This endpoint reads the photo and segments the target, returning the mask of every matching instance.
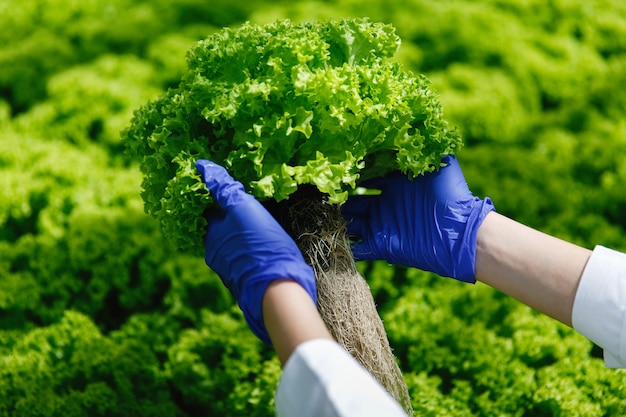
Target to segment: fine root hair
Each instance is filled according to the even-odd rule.
[[[411,402],[405,380],[390,346],[382,320],[379,315],[369,286],[357,269],[346,233],[346,224],[338,205],[326,203],[320,193],[310,192],[295,199],[268,207],[287,231],[295,240],[308,263],[313,267],[316,276],[318,308],[322,318],[333,337],[395,398],[410,415],[412,414]]]

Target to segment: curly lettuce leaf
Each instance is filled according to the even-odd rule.
[[[196,44],[187,54],[188,69],[178,86],[138,110],[124,136],[129,152],[140,160],[143,174],[143,197],[146,211],[160,220],[165,236],[181,249],[200,248],[205,225],[202,213],[212,200],[194,167],[195,159],[206,158],[223,165],[259,199],[287,200],[302,184],[311,184],[327,195],[330,202],[341,205],[361,180],[400,170],[412,177],[439,168],[441,155],[453,153],[462,145],[456,130],[450,128],[442,115],[442,108],[427,79],[404,70],[391,60],[401,43],[392,26],[363,19],[346,19],[337,21],[295,24],[285,19],[266,25],[245,24],[237,28],[227,28]]]

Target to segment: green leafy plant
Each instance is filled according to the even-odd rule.
[[[426,78],[409,72],[390,60],[401,43],[392,26],[355,19],[317,23],[294,24],[286,20],[263,26],[249,24],[215,33],[188,51],[188,70],[177,87],[139,109],[124,135],[130,154],[140,159],[144,175],[143,196],[146,211],[159,219],[166,237],[181,249],[200,248],[206,224],[200,214],[211,201],[194,167],[196,159],[207,158],[223,165],[258,198],[280,201],[289,198],[301,184],[311,184],[327,195],[330,203],[342,203],[360,179],[383,175],[396,169],[414,176],[438,168],[441,155],[457,151],[461,139],[442,117],[442,109]]]
[[[491,196],[500,211],[524,223],[591,248],[596,242],[625,251],[626,128],[623,119],[626,97],[621,86],[626,80],[626,4],[621,0],[591,1],[495,0],[427,1],[423,0],[339,1],[275,0],[235,4],[227,0],[153,0],[36,1],[3,0],[0,4],[0,145],[0,401],[0,415],[121,416],[274,415],[270,402],[279,372],[276,360],[263,360],[251,378],[249,360],[262,345],[251,342],[242,317],[235,328],[226,320],[207,320],[207,311],[224,314],[233,304],[229,293],[200,257],[172,253],[163,248],[155,222],[142,216],[137,166],[118,166],[119,141],[113,135],[151,91],[177,85],[186,67],[184,51],[219,28],[249,21],[260,23],[288,17],[294,21],[361,15],[393,24],[403,43],[392,59],[413,70],[427,75],[445,108],[447,120],[459,129],[466,145],[459,159],[474,194]],[[408,385],[416,415],[437,416],[539,415],[544,416],[626,416],[624,372],[605,368],[598,348],[507,298],[480,285],[470,288],[413,270],[360,263],[372,289]],[[194,392],[202,392],[209,378],[199,378],[207,368],[232,390],[227,400],[211,403],[200,396],[190,407]],[[193,356],[220,343],[231,350],[226,354]],[[205,397],[216,398],[224,391],[214,384]],[[104,128],[96,138],[90,138],[91,126]],[[90,296],[81,289],[105,289]],[[231,339],[220,339],[220,332],[230,332]]]
[[[460,136],[443,120],[441,107],[425,76],[412,74],[391,60],[401,43],[392,26],[361,19],[344,20],[297,24],[284,19],[264,26],[248,24],[219,31],[188,51],[188,69],[178,86],[137,111],[124,136],[130,154],[138,158],[144,177],[142,194],[145,210],[159,220],[164,234],[177,248],[202,253],[206,221],[201,214],[213,202],[194,166],[197,159],[210,159],[223,165],[259,199],[268,201],[268,208],[294,238],[316,273],[319,310],[331,333],[410,412],[411,406],[407,388],[389,345],[369,288],[357,270],[345,234],[345,225],[338,208],[361,180],[400,170],[412,177],[439,168],[442,155],[453,153],[461,146]]]
[[[37,136],[11,132],[0,132],[0,141],[5,147],[0,165],[0,291],[0,327],[20,328],[27,325],[26,320],[42,325],[56,322],[67,308],[71,308],[97,318],[102,329],[115,328],[133,313],[158,306],[170,285],[170,278],[161,271],[165,247],[156,222],[142,212],[141,200],[138,195],[140,176],[136,171],[110,166],[108,155],[97,144],[79,149],[64,141],[44,140]]]
[[[67,310],[59,322],[50,326],[33,330],[12,344],[9,354],[0,357],[0,416],[125,416],[129,415],[150,416],[176,416],[181,415],[170,397],[166,378],[148,345],[129,338],[118,344],[102,334],[89,318],[79,313]]]

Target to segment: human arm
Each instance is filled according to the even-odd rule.
[[[567,325],[572,326],[572,310],[578,285],[591,251],[533,229],[497,213],[489,213],[477,233],[476,279],[501,291],[517,299],[527,305]]]
[[[318,339],[334,340],[325,325],[310,296],[298,283],[291,280],[277,280],[270,283],[263,297],[263,316],[265,325],[273,346],[283,367],[291,355],[298,346],[307,341]]]
[[[278,357],[283,367],[283,373],[276,395],[276,406],[277,416],[319,417],[372,416],[407,417],[399,405],[369,373],[332,338],[311,299],[298,283],[290,280],[276,280],[268,286],[263,299],[263,312],[266,327]]]
[[[273,345],[283,367],[283,373],[276,396],[276,409],[279,416],[298,416],[339,417],[357,415],[366,417],[384,415],[392,417],[406,416],[399,405],[370,374],[333,340],[316,308],[315,282],[312,270],[305,262],[295,243],[258,201],[245,192],[242,185],[231,177],[225,169],[209,161],[201,160],[196,163],[206,185],[220,208],[209,210],[207,232],[205,238],[205,261],[220,277],[238,302],[250,327],[259,338]]]
[[[533,229],[496,213],[492,213],[487,216],[477,234],[476,279],[513,297],[535,309],[571,327],[604,349],[606,366],[626,368],[626,254],[598,246],[592,251]]]
[[[479,199],[473,199],[456,160],[448,159],[449,163],[437,173],[427,174],[413,181],[397,176],[382,181],[382,195],[353,199],[347,206],[346,219],[354,224],[351,229],[360,240],[355,244],[355,256],[364,259],[381,259],[393,263],[416,267],[458,279],[456,272],[460,270],[473,271],[475,278],[513,297],[543,313],[570,326],[604,349],[607,366],[626,367],[626,255],[600,247],[591,251],[533,229],[490,210],[485,213]],[[459,236],[470,236],[464,243],[466,251],[474,251],[474,257],[451,256],[449,249],[458,246]],[[461,222],[446,222],[450,218],[460,218],[453,214],[468,209],[467,201],[476,203],[469,209],[485,216],[466,216],[469,227]],[[442,263],[428,261],[434,257],[441,257]],[[466,234],[467,230],[477,230],[476,235]],[[462,259],[474,259],[473,270],[471,263]],[[390,188],[388,181],[395,183]]]
[[[291,280],[297,282],[308,295],[311,303],[316,304],[315,276],[313,270],[305,261],[298,247],[277,222],[253,196],[245,192],[243,185],[232,178],[224,168],[208,160],[199,160],[196,165],[203,178],[204,182],[219,208],[211,208],[207,214],[207,230],[204,240],[206,264],[215,271],[237,301],[250,328],[264,342],[272,344],[265,326],[263,315],[263,297],[269,284],[277,280]]]
[[[412,181],[402,178],[392,178],[383,182],[382,194],[363,200],[354,200],[348,208],[349,213],[366,214],[366,218],[349,217],[354,224],[348,230],[354,230],[363,240],[355,244],[354,249],[357,256],[362,252],[370,253],[372,258],[416,267],[453,278],[468,277],[465,281],[479,280],[566,324],[571,325],[571,314],[574,297],[583,269],[590,254],[588,250],[532,229],[497,213],[488,199],[482,200],[472,195],[457,160],[447,157],[444,166],[438,172],[427,174]],[[393,185],[386,184],[391,180]]]

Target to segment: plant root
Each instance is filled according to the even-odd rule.
[[[274,204],[268,208],[299,246],[305,258],[315,271],[318,297],[318,309],[328,329],[337,342],[341,345],[396,399],[409,415],[412,415],[411,403],[405,380],[390,346],[383,323],[379,315],[368,284],[357,270],[346,233],[346,223],[341,214],[339,206],[325,202],[318,190],[305,189],[304,193],[300,191],[288,201]]]

